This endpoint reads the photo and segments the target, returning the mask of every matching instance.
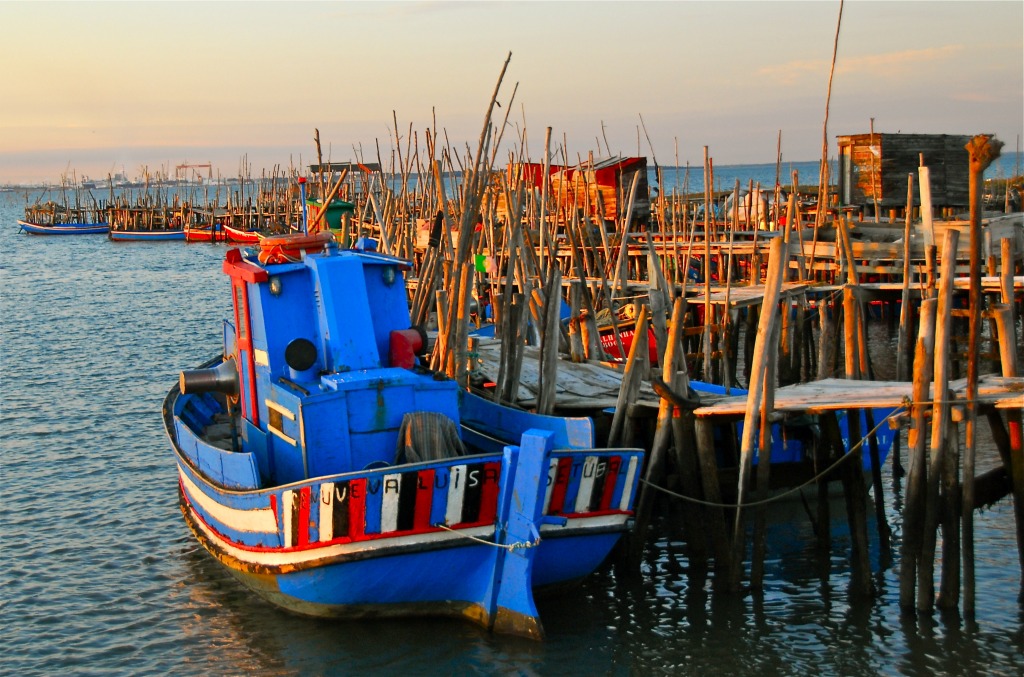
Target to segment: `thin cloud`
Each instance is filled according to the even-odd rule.
[[[862,74],[889,76],[904,73],[907,67],[924,64],[935,65],[948,61],[964,50],[963,45],[955,44],[940,47],[875,54],[845,58],[841,56],[837,59],[836,73],[846,75]],[[779,85],[790,86],[798,83],[809,75],[815,76],[828,73],[829,62],[822,59],[814,60],[796,60],[773,66],[766,66],[759,69],[758,73],[765,78],[773,81]]]
[[[940,47],[869,55],[847,59],[842,59],[837,62],[837,71],[847,74],[864,72],[872,74],[884,73],[910,65],[925,64],[935,65],[949,60],[964,49],[963,45],[955,44]]]

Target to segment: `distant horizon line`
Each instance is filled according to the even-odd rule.
[[[763,162],[735,162],[715,164],[714,169],[721,169],[741,167],[763,167],[803,165],[820,165],[821,159],[779,160]],[[53,179],[48,177],[43,179],[0,180],[0,187],[4,189],[60,186],[63,178]],[[645,157],[649,162],[647,170],[653,173],[656,169],[669,170],[690,170],[702,172],[704,167],[700,164],[674,164],[654,163],[651,155],[636,155],[620,154],[612,157]],[[96,178],[87,173],[80,173],[72,167],[69,171],[76,174],[78,184],[84,180],[105,182],[110,178],[119,176],[129,178],[122,163],[122,170]],[[188,177],[177,178],[174,180],[191,180],[212,174],[222,180],[239,179],[237,175],[222,174],[219,167],[214,166],[206,172],[194,172]],[[1024,155],[1023,151],[1004,151],[995,162],[1001,167],[1013,156],[1018,156],[1010,162],[1019,164]],[[254,180],[259,178],[258,174],[281,164],[272,162],[270,165],[252,169],[257,175],[250,174],[249,178]],[[355,160],[332,160],[323,163],[345,164],[359,162]],[[464,173],[464,170],[449,171],[445,169],[445,174],[458,175]],[[834,165],[838,159],[837,155],[828,158],[829,165]],[[138,181],[142,175],[137,175],[127,180]],[[307,169],[317,163],[302,163]],[[386,174],[395,174],[399,173],[381,169]],[[418,176],[418,172],[410,172],[409,176]],[[530,160],[530,162],[538,165],[539,161]],[[67,173],[62,173],[60,177],[66,177]],[[499,169],[507,164],[494,167]],[[378,164],[375,160],[368,164]],[[148,164],[141,167],[148,169]],[[1020,171],[1015,166],[1013,171]],[[166,169],[171,169],[169,164]]]

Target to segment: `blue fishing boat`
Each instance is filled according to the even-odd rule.
[[[308,616],[353,618],[436,615],[466,618],[494,632],[542,638],[533,590],[574,582],[595,571],[630,525],[644,455],[640,449],[594,449],[594,423],[588,418],[543,416],[499,405],[459,388],[456,382],[422,368],[418,355],[426,351],[426,335],[410,323],[404,274],[410,263],[365,248],[340,251],[329,233],[278,237],[261,243],[259,253],[229,249],[222,268],[229,277],[235,313],[224,325],[223,353],[196,370],[184,371],[163,404],[164,423],[178,462],[180,510],[198,541],[239,580],[277,606]]]
[[[35,223],[19,220],[18,223],[20,230],[26,233],[36,235],[69,235],[100,234],[109,232],[109,224],[105,223],[67,223],[49,224]]]

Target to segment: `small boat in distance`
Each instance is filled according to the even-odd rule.
[[[109,239],[113,241],[152,241],[185,240],[185,233],[184,229],[165,229],[148,231],[142,230],[116,230],[112,228],[109,232]]]
[[[32,235],[67,235],[100,234],[108,232],[109,226],[106,220],[104,210],[97,204],[91,207],[79,207],[69,206],[66,201],[62,203],[49,201],[26,206],[24,219],[18,220],[19,230]]]
[[[267,237],[256,256],[230,248],[222,266],[230,281],[235,314],[225,325],[223,352],[197,370],[185,371],[165,399],[162,418],[177,459],[180,508],[196,539],[241,582],[276,605],[303,615],[360,619],[401,616],[448,616],[465,618],[495,632],[540,639],[543,634],[533,590],[576,581],[595,571],[630,525],[644,456],[640,449],[597,449],[591,418],[547,416],[504,406],[461,389],[455,381],[423,368],[418,357],[426,352],[426,334],[410,323],[404,272],[412,264],[371,250],[340,250],[329,232]]]
[[[20,219],[18,223],[20,230],[32,235],[69,235],[98,234],[107,233],[109,230],[109,225],[105,223],[71,223],[51,225],[31,223]]]
[[[108,236],[111,241],[152,241],[185,240],[185,221],[180,214],[166,207],[133,206],[117,205],[109,209],[110,228]]]

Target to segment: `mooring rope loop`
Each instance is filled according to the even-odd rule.
[[[520,542],[508,544],[502,544],[493,542],[460,532],[441,523],[438,523],[431,526],[448,531],[462,537],[476,542],[481,544],[504,549],[509,552],[512,552],[519,549],[527,549],[536,547],[540,544],[541,540],[539,536],[534,541]]]
[[[716,508],[735,509],[741,507],[753,507],[769,504],[778,501],[802,490],[808,486],[818,481],[838,467],[851,457],[852,452],[861,448],[866,441],[891,418],[905,409],[906,405],[902,405],[877,424],[843,455],[824,470],[799,485],[774,496],[756,501],[746,502],[742,504],[728,504],[718,503],[683,495],[653,483],[641,477],[640,482],[652,488],[679,499],[696,504]]]

